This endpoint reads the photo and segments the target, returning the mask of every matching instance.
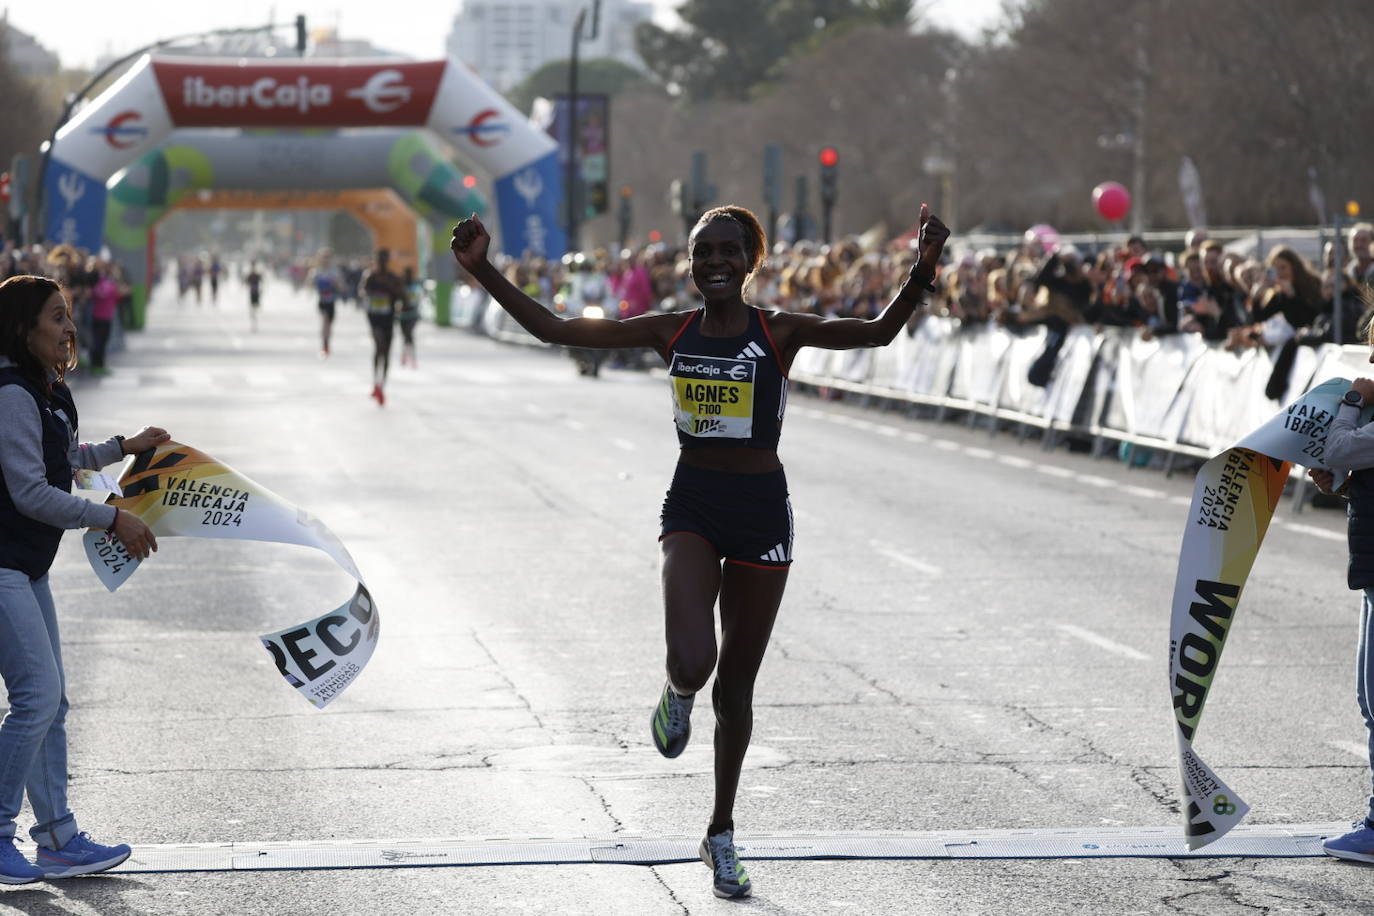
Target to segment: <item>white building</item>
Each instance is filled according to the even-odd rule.
[[[6,55],[11,65],[21,74],[30,78],[40,78],[55,75],[59,69],[59,59],[57,54],[45,48],[37,42],[35,38],[17,29],[8,22],[8,12],[7,7],[0,16],[0,40],[4,41]]]
[[[580,9],[588,10],[586,30],[590,32],[592,0],[462,0],[447,42],[448,53],[467,64],[498,91],[509,90],[545,64],[570,57],[573,24]],[[635,25],[653,18],[653,5],[635,0],[602,0],[598,37],[580,42],[579,59],[612,58],[640,70],[645,69],[634,44]]]

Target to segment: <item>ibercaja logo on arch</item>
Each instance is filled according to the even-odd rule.
[[[165,59],[152,62],[161,92],[175,126],[298,126],[321,127],[368,126],[421,126],[427,120],[446,62],[381,62],[365,64],[304,63],[294,64],[252,62],[240,66]]]

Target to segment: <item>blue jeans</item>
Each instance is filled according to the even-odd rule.
[[[0,675],[8,694],[9,710],[0,726],[0,838],[11,838],[26,790],[38,824],[29,833],[36,843],[55,849],[64,846],[78,831],[67,801],[67,740],[64,721],[68,709],[57,622],[47,575],[34,581],[18,570],[0,568]]]

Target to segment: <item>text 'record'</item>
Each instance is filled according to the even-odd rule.
[[[316,707],[324,708],[359,675],[376,649],[380,618],[362,577],[341,541],[318,519],[200,451],[172,441],[137,455],[118,482],[123,495],[112,494],[106,502],[141,518],[156,535],[273,542],[299,545],[321,550],[357,581],[355,593],[345,604],[313,620],[260,637],[282,676]],[[130,557],[119,540],[94,528],[82,537],[87,555],[97,575],[112,592],[131,576],[141,561]]]
[[[1226,451],[1208,460],[1198,473],[1181,550],[1172,608],[1169,659],[1169,676],[1176,726],[1186,842],[1191,851],[1218,840],[1240,822],[1250,807],[1212,771],[1193,748],[1200,718],[1244,587],[1293,464],[1326,469],[1323,455],[1327,433],[1340,399],[1351,383],[1343,379],[1330,379],[1315,388]]]

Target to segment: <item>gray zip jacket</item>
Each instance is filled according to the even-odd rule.
[[[51,486],[46,479],[42,450],[42,425],[38,407],[29,391],[12,384],[0,387],[0,469],[16,509],[25,516],[58,528],[108,528],[114,523],[116,512],[113,506],[94,503]],[[69,428],[68,460],[73,469],[100,469],[123,458],[122,444],[113,438],[99,444],[79,443],[74,430]],[[11,367],[15,363],[0,355],[0,367]]]

